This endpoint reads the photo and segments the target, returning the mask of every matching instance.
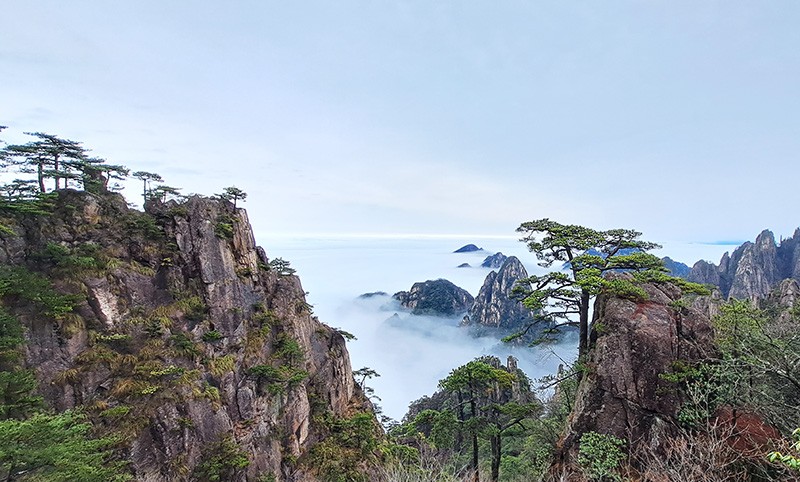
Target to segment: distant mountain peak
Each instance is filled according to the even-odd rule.
[[[501,252],[498,252],[493,255],[486,257],[482,263],[480,267],[491,268],[501,268],[508,257]]]
[[[409,291],[401,291],[394,294],[393,298],[399,301],[401,305],[412,310],[412,315],[453,316],[460,315],[467,311],[474,301],[473,295],[445,279],[438,279],[414,283]]]
[[[773,232],[765,228],[756,238],[754,242],[748,241],[743,243],[731,253],[726,252],[721,258],[718,266],[705,261],[698,261],[692,268],[687,279],[691,281],[718,286],[724,298],[750,299],[755,300],[765,297],[782,281],[786,279],[800,280],[800,228],[789,238],[782,239],[777,245]]]

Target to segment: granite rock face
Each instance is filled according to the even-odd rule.
[[[58,411],[82,406],[96,425],[123,435],[136,480],[159,482],[187,480],[212,447],[224,439],[231,439],[247,456],[251,464],[230,480],[241,481],[273,476],[279,481],[317,481],[313,468],[296,463],[325,437],[325,430],[314,418],[326,412],[337,418],[372,409],[354,382],[344,337],[312,316],[299,278],[270,270],[265,252],[256,246],[246,212],[225,201],[194,197],[183,203],[149,204],[147,213],[130,210],[122,196],[109,193],[99,195],[67,190],[58,192],[53,215],[27,216],[9,223],[14,235],[0,235],[0,262],[47,276],[56,290],[77,296],[75,312],[57,319],[47,318],[19,302],[9,307],[26,328],[25,365],[35,370],[43,398]],[[65,270],[62,263],[81,252],[95,260],[89,268]],[[118,406],[127,411],[125,416],[114,420],[103,414]],[[257,366],[274,377],[254,375]]]
[[[517,299],[512,296],[512,291],[518,281],[528,277],[528,273],[518,258],[512,256],[507,258],[499,270],[490,272],[483,284],[463,324],[470,324],[496,328],[504,328],[515,329],[532,320],[532,313]]]
[[[687,277],[689,281],[698,282],[696,283],[718,286],[720,286],[721,278],[717,266],[704,260],[700,260],[695,263]]]
[[[663,257],[662,261],[669,272],[670,275],[686,279],[691,271],[691,268],[685,264],[674,260],[669,257]]]
[[[504,263],[508,257],[502,253],[498,252],[493,255],[486,257],[482,263],[481,267],[494,269],[501,268]]]
[[[402,291],[394,294],[393,298],[399,301],[402,306],[411,310],[412,315],[425,315],[450,317],[459,315],[467,311],[472,305],[474,298],[469,292],[444,279],[438,279],[414,283],[409,291]]]
[[[599,296],[595,304],[591,348],[584,377],[578,389],[575,405],[559,449],[558,465],[575,465],[577,458],[578,442],[582,434],[592,431],[613,435],[629,442],[633,450],[640,444],[647,444],[656,449],[674,429],[682,401],[674,385],[659,375],[671,372],[676,363],[692,363],[714,355],[712,326],[707,316],[694,308],[679,308],[673,303],[682,297],[680,289],[670,284],[645,284],[644,288],[650,299],[638,302],[615,297]]]
[[[767,230],[763,231],[754,242],[746,242],[730,254],[726,253],[722,257],[718,266],[704,261],[698,261],[693,267],[687,278],[690,281],[718,286],[724,298],[750,299],[754,301],[765,297],[784,279],[793,279],[800,282],[800,250],[797,246],[800,242],[800,229],[797,229],[791,238],[784,239],[777,245],[773,233]]]
[[[770,294],[766,299],[761,300],[760,307],[769,311],[777,312],[780,321],[785,323],[784,328],[792,330],[796,329],[793,314],[793,309],[800,298],[800,284],[793,279],[784,279]]]

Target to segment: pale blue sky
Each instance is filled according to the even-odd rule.
[[[143,1],[127,2],[2,0],[0,22],[0,123],[11,127],[3,137],[10,142],[26,141],[21,131],[38,130],[84,141],[96,154],[137,169],[156,171],[186,192],[214,193],[234,183],[251,194],[246,206],[258,233],[470,233],[512,235],[519,222],[544,217],[601,228],[633,227],[654,241],[703,241],[751,239],[764,227],[788,236],[800,222],[796,213],[800,131],[800,3],[792,1],[580,1],[429,1],[273,1]]]

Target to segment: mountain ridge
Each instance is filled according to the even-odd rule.
[[[293,482],[319,481],[320,473],[331,469],[318,455],[326,440],[343,444],[338,453],[354,473],[368,471],[376,456],[365,453],[355,460],[338,433],[340,422],[363,416],[373,425],[361,436],[382,437],[370,404],[354,381],[344,337],[314,317],[299,280],[282,260],[270,260],[255,242],[246,212],[226,201],[194,196],[183,202],[149,202],[145,212],[131,210],[119,194],[62,190],[55,193],[51,212],[10,216],[2,221],[9,231],[0,234],[0,263],[7,267],[2,274],[25,280],[46,280],[59,295],[75,301],[73,309],[50,316],[22,298],[5,296],[2,303],[25,326],[24,366],[35,371],[41,396],[56,410],[82,408],[101,433],[118,435],[135,479],[149,481],[188,480],[210,470],[205,462],[223,450],[241,466],[220,465],[218,477],[239,482],[265,476]]]

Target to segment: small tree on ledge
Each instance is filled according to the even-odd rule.
[[[151,190],[149,186],[153,182],[162,182],[163,178],[158,174],[145,171],[136,171],[131,175],[136,178],[143,181],[143,199],[145,203],[148,199],[148,197]]]
[[[223,193],[217,195],[221,198],[232,202],[234,209],[236,209],[238,200],[245,201],[247,197],[247,193],[240,189],[234,186],[224,188]]]

